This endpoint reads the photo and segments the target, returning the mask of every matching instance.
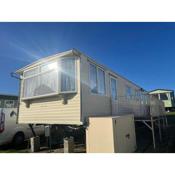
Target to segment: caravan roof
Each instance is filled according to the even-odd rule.
[[[103,65],[98,63],[93,59],[81,52],[76,49],[72,49],[64,52],[63,52],[53,55],[39,59],[36,61],[22,68],[17,70],[16,73],[21,74],[22,74],[23,71],[31,67],[33,67],[45,62],[49,61],[58,57],[65,57],[73,54],[79,56],[79,55],[83,55],[88,58],[88,60],[92,62],[97,64],[104,69],[109,70],[113,73],[126,80],[130,82],[139,88],[143,91],[147,91],[145,90],[133,82],[124,77],[113,71],[107,67]]]

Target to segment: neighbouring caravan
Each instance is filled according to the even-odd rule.
[[[151,94],[158,98],[160,100],[164,103],[164,107],[167,112],[175,110],[175,103],[174,90],[164,89],[156,89],[149,92],[149,94]]]
[[[27,124],[17,124],[17,111],[18,97],[14,95],[0,94],[0,146],[10,143],[13,143],[14,147],[15,146],[21,145],[24,141],[24,140],[28,139],[33,136],[33,135],[30,128]],[[41,126],[34,126],[33,128],[37,136],[38,135],[44,134],[44,127],[40,125]]]
[[[44,58],[30,64],[16,71],[16,73],[20,75],[21,82],[20,93],[20,99],[18,123],[33,124],[52,124],[75,125],[85,125],[88,121],[88,116],[114,116],[132,113],[136,117],[158,116],[163,115],[162,102],[153,96],[149,95],[146,91],[137,85],[93,60],[89,57],[79,51],[74,49],[64,52]]]

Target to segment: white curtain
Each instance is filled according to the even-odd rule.
[[[24,78],[24,82],[23,87],[24,85],[23,93],[23,97],[27,98],[28,97],[33,97],[34,96],[34,92],[35,90],[38,86],[39,85],[38,76],[36,76],[31,78],[25,79]]]
[[[52,70],[52,71],[42,74],[39,76],[39,80],[40,80],[38,85],[39,86],[35,88],[34,92],[34,96],[49,94],[56,93],[58,90],[58,85],[57,87],[58,82],[57,84],[58,78],[57,79],[58,72],[56,70]]]
[[[75,59],[73,58],[64,58],[66,59],[62,59],[61,62],[61,90],[62,92],[69,91],[75,91]]]
[[[37,76],[30,78],[24,80],[24,88],[23,97],[32,97],[36,96],[45,95],[49,94],[56,93],[58,89],[58,72],[56,70],[52,70],[52,71],[47,72]]]
[[[58,66],[57,62],[52,62],[42,66],[40,68],[34,69],[30,72],[26,72],[24,76],[25,77],[23,85],[23,96],[24,98],[28,98],[37,96],[46,95],[57,93],[58,93],[58,82],[59,72],[61,76],[61,82],[60,87],[61,85],[61,91],[75,91],[75,59],[73,58],[66,58],[61,60],[60,68],[56,67]],[[39,75],[38,73],[37,69],[38,71],[39,69]]]

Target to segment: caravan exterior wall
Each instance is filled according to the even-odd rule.
[[[150,115],[150,98],[143,89],[121,76],[113,72],[107,68],[99,64],[80,52],[75,50],[71,50],[46,58],[42,59],[17,71],[22,76],[21,89],[18,123],[34,123],[57,124],[75,124],[80,125],[86,123],[89,116],[104,116],[119,115],[133,113],[135,117],[144,117]],[[68,61],[72,59],[76,62]],[[154,105],[157,105],[156,100]]]
[[[80,61],[79,59],[75,59],[76,75],[76,87],[75,92],[68,93],[64,92],[58,93],[58,88],[59,88],[61,92],[60,85],[57,89],[56,87],[55,94],[45,93],[45,97],[44,95],[38,95],[43,93],[48,91],[45,87],[51,88],[49,89],[55,88],[55,82],[58,77],[56,76],[55,80],[52,81],[52,76],[54,75],[47,75],[47,72],[43,74],[39,74],[40,77],[35,76],[39,79],[30,80],[32,81],[30,82],[24,82],[29,80],[24,78],[23,78],[22,82],[21,83],[21,91],[20,100],[19,113],[18,122],[21,123],[27,123],[60,124],[81,124],[80,115],[81,98],[80,97]],[[46,64],[45,63],[41,64],[40,63],[32,67],[36,67],[39,66],[39,69],[42,69],[42,65]],[[26,86],[27,83],[33,83],[33,87]],[[29,93],[30,93],[34,96],[32,97],[25,97],[25,94],[30,95]],[[51,60],[52,63],[52,61],[56,61],[59,59],[56,57]],[[34,84],[39,84],[38,81],[42,81],[44,82],[40,85],[36,85]],[[37,89],[41,89],[41,93],[40,92],[36,93]],[[64,104],[64,100],[67,101],[67,104]],[[34,68],[30,67],[30,71]],[[24,77],[24,73],[23,72],[23,77]],[[64,58],[65,60],[68,58]],[[58,81],[61,82],[61,80]],[[27,71],[29,70],[28,68]]]
[[[82,70],[81,74],[82,86],[82,111],[83,115],[85,118],[89,116],[116,115],[132,113],[135,113],[135,116],[143,116],[144,114],[144,110],[143,105],[141,105],[139,100],[134,100],[135,98],[135,94],[141,95],[141,93],[145,93],[140,90],[141,88],[137,86],[129,81],[116,74],[112,72],[108,69],[104,68],[98,64],[89,59],[84,56],[82,56],[81,62]],[[97,76],[97,92],[93,92],[93,90],[91,86],[91,76],[90,69],[91,65],[96,67]],[[98,71],[100,70],[104,71],[105,78],[104,76],[105,85],[104,94],[98,92],[99,86],[102,86],[98,82],[101,81],[99,76],[98,75]]]
[[[84,55],[82,55],[81,58],[81,71],[82,101],[82,112],[84,119],[88,118],[90,116],[101,116],[99,115],[105,116],[109,115],[116,116],[114,115],[134,114],[135,117],[149,117],[150,115],[155,116],[160,116],[164,114],[163,105],[161,101],[151,96],[145,91],[141,88],[135,84],[121,76],[108,69],[103,66],[98,64]],[[101,82],[103,82],[102,78],[99,74],[99,72],[104,72],[104,89]],[[96,83],[93,82],[93,76],[97,78],[96,79]],[[94,84],[96,84],[96,90],[93,89]],[[91,71],[93,68],[95,71]],[[92,76],[91,74],[95,74]]]

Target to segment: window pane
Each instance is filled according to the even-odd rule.
[[[115,79],[111,78],[111,93],[112,99],[118,100],[117,99],[117,83]]]
[[[41,66],[41,72],[43,72],[51,70],[57,70],[58,68],[58,64],[55,60],[55,62],[50,62],[46,64],[42,65]]]
[[[25,72],[24,72],[23,76],[24,74],[24,77],[27,77],[38,74],[39,72],[38,66],[37,68],[34,68]]]
[[[56,93],[58,89],[57,82],[58,76],[58,72],[54,70],[49,72],[48,72],[35,77],[29,78],[24,80],[24,88],[23,97],[30,97],[44,95],[55,93]]]
[[[104,95],[105,93],[105,74],[103,70],[99,69],[98,70],[98,93]]]
[[[58,90],[57,82],[58,72],[54,70],[53,71],[45,73],[40,75],[40,80],[39,85],[35,90],[35,95],[42,95],[56,93]]]
[[[160,93],[160,100],[168,100],[168,97],[166,93]]]
[[[67,59],[62,59],[61,62],[61,90],[62,92],[67,91],[75,91],[75,59],[73,58],[65,58]]]
[[[35,77],[34,77],[22,80],[24,81],[23,86],[24,86],[23,91],[23,97],[30,97],[37,96],[35,94],[37,93],[35,92],[39,85],[39,77],[37,76]]]
[[[96,66],[95,66],[91,64],[90,65],[90,82],[91,92],[96,93],[97,93],[97,71]]]
[[[131,88],[130,87],[126,87],[126,97],[127,99],[131,99],[131,94],[132,96],[131,92]]]

